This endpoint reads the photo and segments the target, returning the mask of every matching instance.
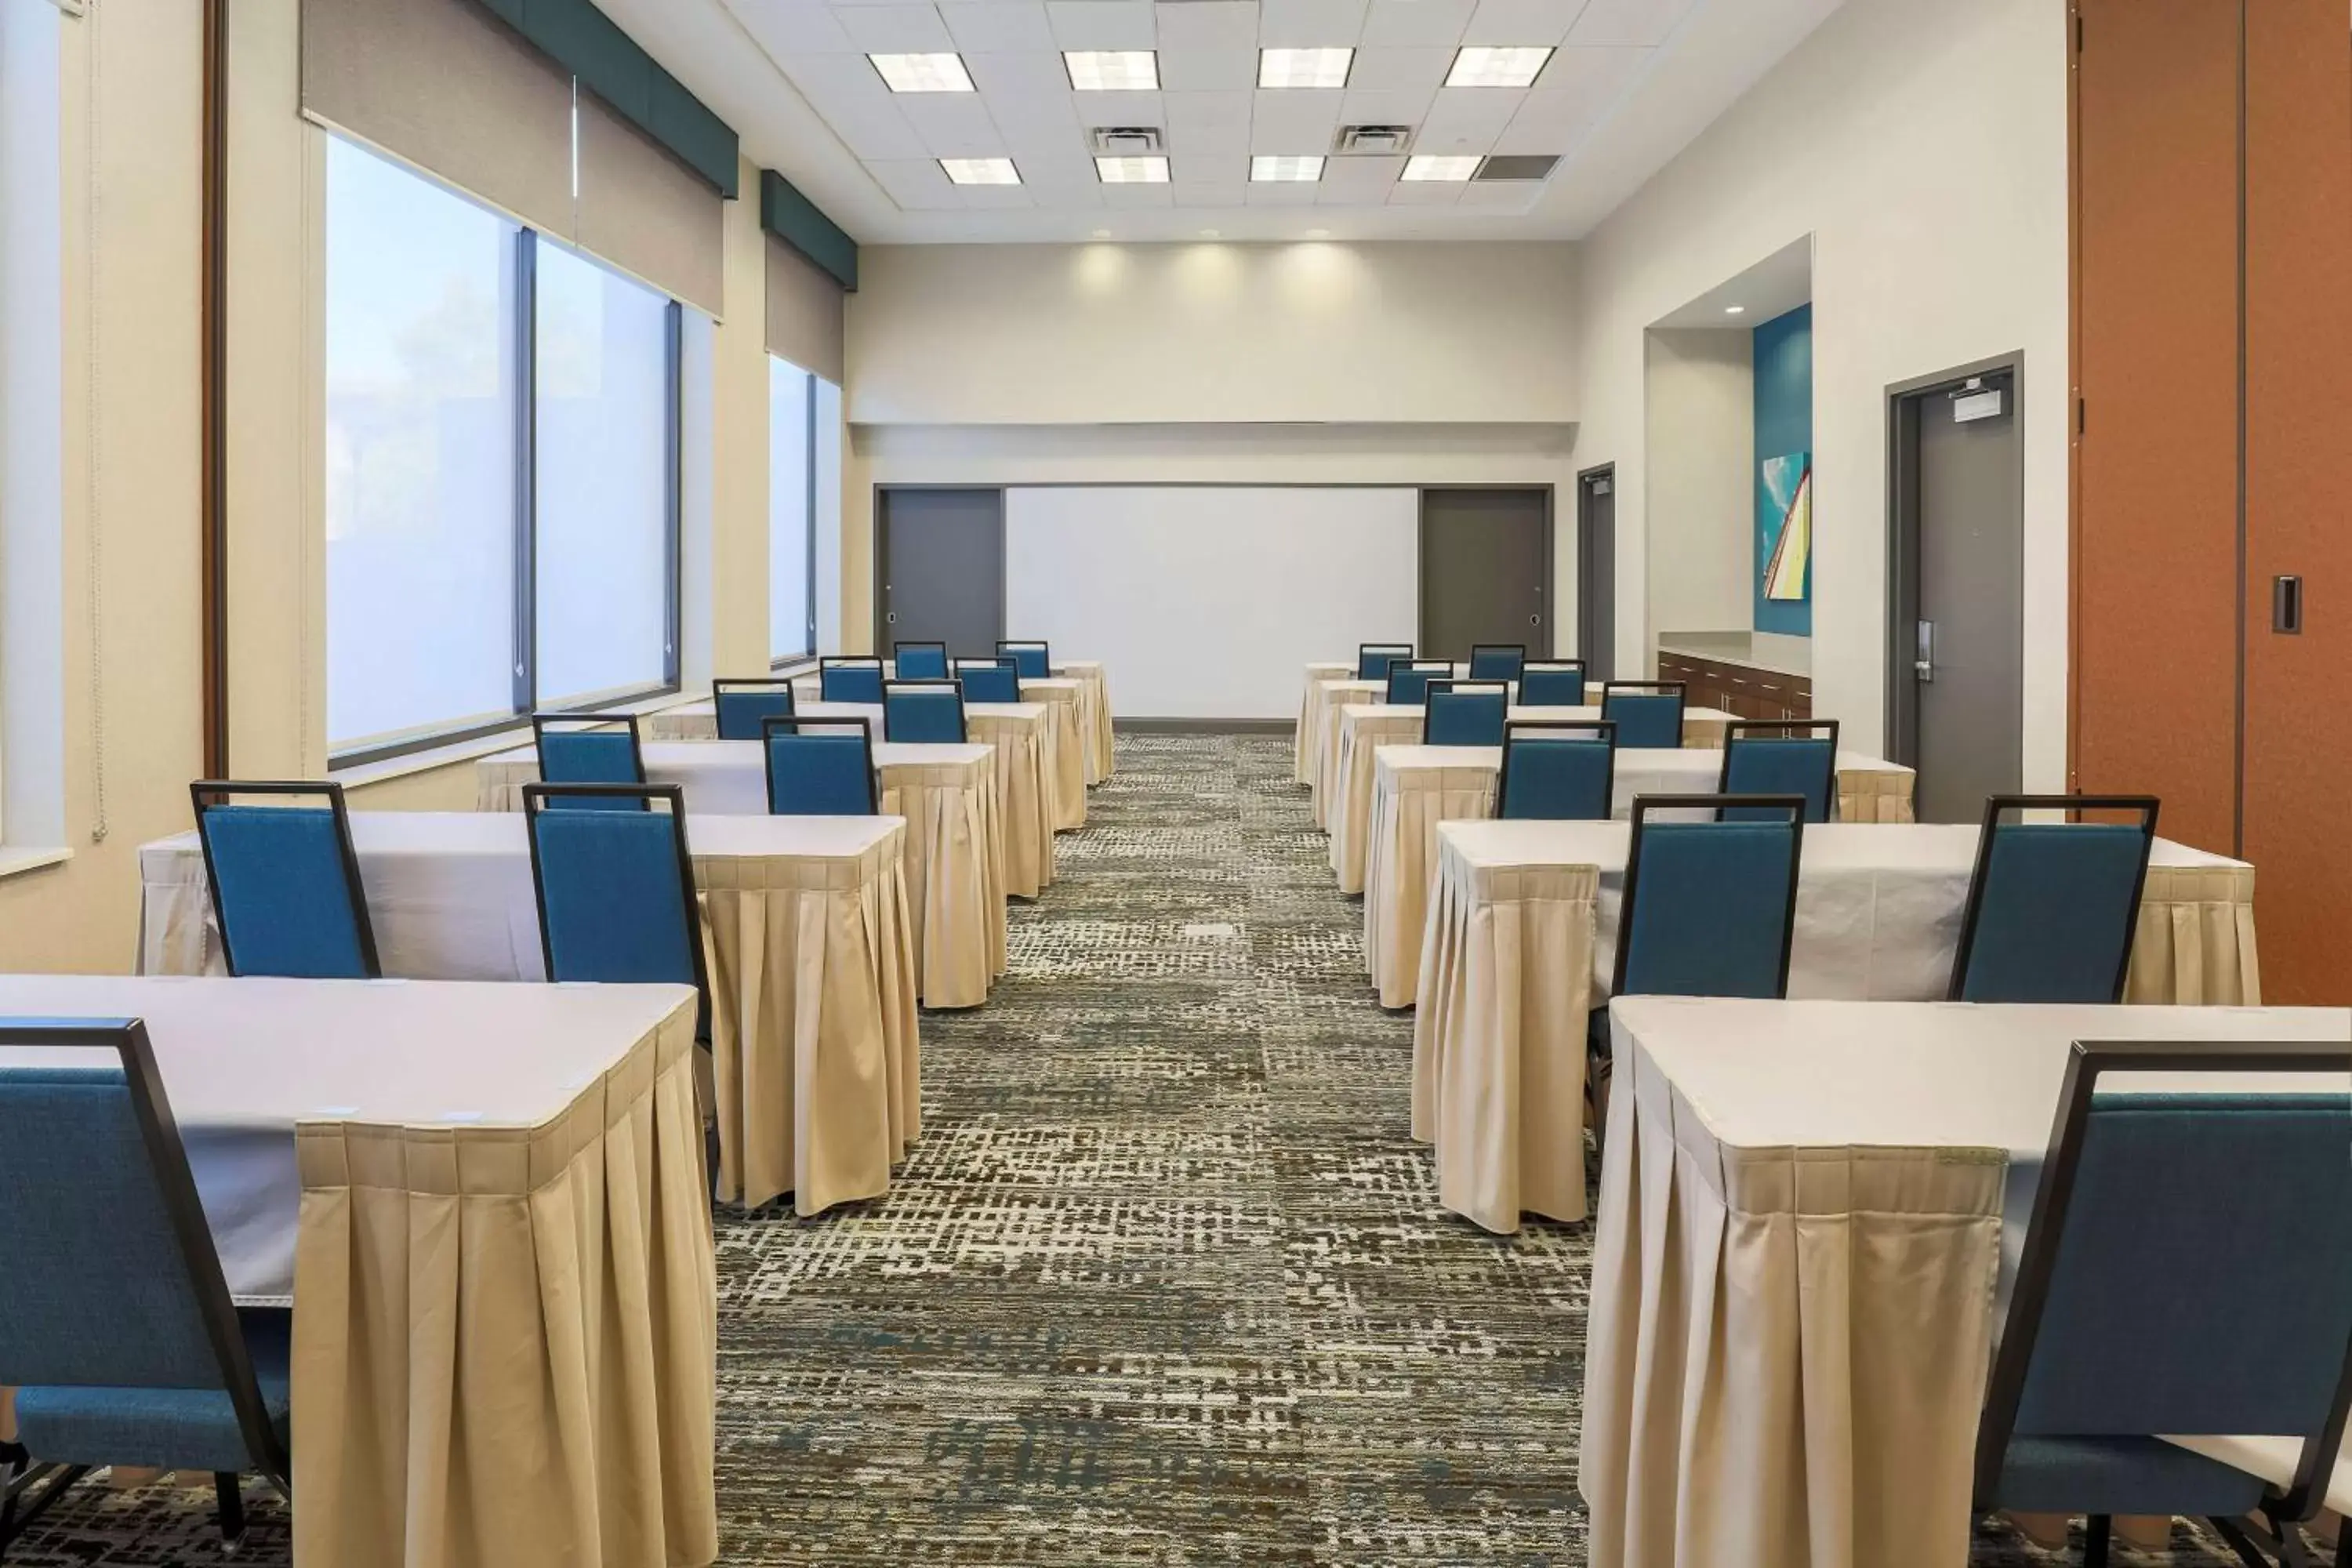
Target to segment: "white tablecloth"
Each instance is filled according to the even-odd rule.
[[[1612,1009],[1617,1077],[1601,1180],[1585,1369],[1580,1488],[1591,1509],[1591,1560],[1596,1568],[1677,1568],[1726,1563],[1765,1568],[1958,1568],[1969,1560],[1972,1451],[2006,1272],[2013,1266],[2074,1039],[2347,1039],[2352,1015],[2342,1010],[1912,1005],[1626,998]],[[2347,1079],[2251,1078],[2238,1088],[2347,1089]],[[2211,1079],[2129,1080],[2131,1087],[2221,1089],[2231,1084]]]
[[[1630,824],[1467,820],[1444,824],[1419,974],[1414,1059],[1413,1135],[1435,1145],[1441,1202],[1493,1231],[1515,1230],[1523,1211],[1570,1221],[1584,1217],[1583,1109],[1586,1013],[1608,995]],[[1971,826],[1824,825],[1805,829],[1790,983],[1791,997],[1921,1002],[1946,995],[1979,830]],[[2132,1000],[2231,1004],[2260,1000],[2252,909],[2252,867],[2158,839],[2143,901],[2126,994]]]
[[[1004,835],[992,745],[877,743],[874,748],[882,814],[907,818],[906,864],[920,998],[926,1005],[954,1009],[980,1005],[1007,965]],[[758,742],[709,741],[644,742],[640,752],[649,783],[681,785],[688,812],[697,815],[764,815],[767,810],[765,763]],[[484,812],[520,811],[523,786],[539,778],[535,751],[526,748],[485,758],[477,763],[477,810]]]
[[[979,719],[984,710],[1017,706],[1042,706],[1046,711],[1046,735],[1042,754],[1051,826],[1055,831],[1070,831],[1085,826],[1087,786],[1097,781],[1088,763],[1089,751],[1099,745],[1087,698],[1088,682],[1075,677],[1021,679],[1022,701],[1019,705],[968,703],[967,728],[970,739],[981,740]],[[795,703],[800,713],[810,714],[823,705],[821,677],[804,676],[794,679]],[[871,704],[873,734],[878,740],[883,732],[882,709]],[[894,664],[886,662],[886,675],[896,668]]]
[[[1294,780],[1313,788],[1320,788],[1324,759],[1329,741],[1327,728],[1339,706],[1381,702],[1387,688],[1384,680],[1357,680],[1354,661],[1329,661],[1307,664],[1300,710],[1295,735]],[[1585,684],[1585,702],[1591,706],[1601,703],[1603,683],[1594,681]],[[1467,678],[1467,662],[1455,663],[1455,678]],[[1318,825],[1324,820],[1319,802],[1316,812]]]
[[[1499,773],[1501,749],[1388,744],[1377,748],[1362,872],[1367,967],[1384,1007],[1403,1007],[1414,1000],[1439,822],[1491,817]],[[1645,794],[1710,793],[1717,787],[1723,752],[1716,749],[1688,748],[1677,750],[1623,750],[1617,752],[1612,807],[1618,816],[1630,816],[1633,798]],[[1912,770],[1857,753],[1841,752],[1836,762],[1841,816],[1849,805],[1868,813],[1858,821],[1909,820]]]

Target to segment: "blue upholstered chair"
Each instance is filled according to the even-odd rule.
[[[1978,1433],[1974,1489],[1979,1508],[2087,1516],[2084,1564],[2103,1568],[2114,1514],[2205,1516],[2248,1563],[2257,1543],[2288,1563],[2307,1563],[2295,1527],[2316,1512],[2328,1486],[2352,1389],[2352,1100],[2344,1092],[2246,1092],[2247,1075],[2312,1073],[2340,1080],[2352,1067],[2352,1047],[2342,1041],[2297,1043],[2084,1042],[2074,1047]],[[2291,1472],[2260,1476],[2160,1439],[2158,1435],[2290,1437],[2298,1450]],[[2221,1074],[2242,1081],[2213,1092],[2097,1092],[2102,1075],[2154,1072],[2179,1078]],[[2271,1534],[2251,1540],[2245,1516],[2260,1513]]]
[[[1786,994],[1805,804],[1799,796],[1645,795],[1634,800],[1612,994],[1779,998]],[[1776,813],[1772,820],[1696,821],[1653,819],[1653,813],[1696,808],[1718,811],[1730,805]]]
[[[1807,822],[1826,824],[1832,817],[1836,802],[1837,721],[1738,721],[1726,725],[1726,741],[1718,792],[1724,794],[1799,795],[1805,799]],[[1725,814],[1727,820],[1747,819],[1740,808],[1731,808]]]
[[[2153,843],[2159,802],[2149,796],[2016,795],[1989,797],[1950,984],[1951,1000],[2016,1003],[2116,1003],[2122,998],[2146,871]],[[2011,811],[2097,811],[2129,815],[2135,821],[2034,823],[2001,820]]]
[[[789,678],[716,678],[710,682],[719,739],[739,741],[760,739],[761,723],[769,717],[791,717],[794,711],[793,688]]]
[[[1634,749],[1679,749],[1683,744],[1684,682],[1630,682],[1612,681],[1604,684],[1601,715],[1617,724],[1620,745]]]
[[[1391,705],[1419,706],[1425,702],[1428,684],[1433,679],[1452,679],[1453,665],[1447,660],[1396,659],[1388,664],[1384,701]]]
[[[1496,816],[1505,819],[1605,820],[1612,815],[1615,729],[1606,721],[1584,722],[1515,721],[1506,727]]]
[[[872,816],[877,809],[869,723],[861,716],[854,721],[773,719],[765,721],[763,736],[769,811],[778,816]]]
[[[1366,643],[1360,645],[1355,678],[1363,680],[1385,680],[1391,662],[1398,659],[1412,660],[1414,651],[1411,645]]]
[[[819,660],[820,699],[824,701],[877,704],[882,701],[884,675],[881,659],[872,656],[824,656]]]
[[[949,664],[947,647],[945,642],[896,642],[893,651],[895,679],[905,680],[932,680],[948,679]]]
[[[963,684],[963,694],[967,702],[1006,703],[1021,701],[1020,681],[1023,675],[1013,659],[1009,656],[993,658],[959,658],[952,661],[951,675]]]
[[[549,783],[641,784],[645,782],[636,715],[533,714],[532,721],[541,779]],[[598,797],[578,803],[594,809],[635,809],[633,802]]]
[[[1427,684],[1423,743],[1433,746],[1490,747],[1502,745],[1509,700],[1508,687],[1501,682],[1475,684],[1443,677]]]
[[[1052,677],[1049,644],[1045,640],[999,639],[996,645],[998,655],[1013,658],[1019,678],[1025,679],[1045,679]]]
[[[73,1048],[87,1065],[0,1068],[0,1247],[7,1284],[0,1291],[0,1385],[15,1385],[17,1441],[40,1462],[24,1472],[0,1518],[0,1547],[93,1466],[116,1465],[214,1472],[222,1532],[233,1544],[245,1528],[238,1474],[257,1470],[282,1492],[289,1490],[290,1313],[235,1309],[142,1023],[135,1019],[0,1019],[0,1054],[13,1047]]]
[[[1526,660],[1525,645],[1474,645],[1468,660],[1467,678],[1473,680],[1492,680],[1513,681],[1519,679]]]
[[[1586,666],[1581,660],[1552,660],[1524,663],[1519,675],[1519,705],[1532,707],[1587,707]]]
[[[698,1038],[709,1038],[709,991],[681,787],[676,784],[630,786],[526,784],[523,796],[547,978],[554,982],[691,984],[698,994]],[[599,791],[633,797],[639,808],[629,812],[567,810],[564,796]]]
[[[884,706],[885,741],[894,742],[922,743],[963,743],[968,740],[961,683],[951,679],[928,680],[898,679],[886,684]]]
[[[190,787],[226,968],[231,974],[320,978],[373,978],[381,973],[341,786],[333,783],[199,781]],[[324,805],[251,805],[252,798],[302,797],[324,800]]]

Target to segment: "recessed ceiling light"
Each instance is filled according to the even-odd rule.
[[[1725,307],[1725,313],[1730,315],[1737,315],[1744,313],[1745,309],[1744,305],[1734,304]]]
[[[1549,47],[1507,47],[1468,46],[1459,48],[1444,85],[1449,88],[1526,88],[1533,83],[1555,51]]]
[[[1308,229],[1305,232],[1305,237],[1318,240],[1328,238],[1331,232],[1328,228],[1317,227]]]
[[[1071,87],[1077,91],[1156,90],[1160,88],[1154,50],[1113,50],[1109,51],[1065,51],[1063,57]]]
[[[1263,48],[1257,85],[1263,89],[1338,89],[1346,87],[1354,51],[1350,47]]]
[[[1199,231],[1200,237],[1207,239],[1215,239],[1221,237],[1221,230],[1214,228],[1203,228]]]
[[[1169,182],[1169,160],[1164,156],[1097,156],[1095,161],[1099,181],[1108,184],[1140,183],[1145,184],[1165,184]]]
[[[1112,237],[1112,231],[1107,228],[1097,228],[1091,231],[1091,237],[1097,240],[1107,240]]]
[[[971,92],[975,89],[960,55],[952,52],[936,53],[869,54],[869,60],[893,92]]]
[[[1480,161],[1476,156],[1416,154],[1409,158],[1401,178],[1409,182],[1425,181],[1466,182],[1472,178]]]
[[[1255,155],[1251,163],[1251,180],[1255,183],[1297,182],[1311,183],[1319,180],[1325,161],[1321,155]]]
[[[1008,158],[950,158],[939,160],[950,183],[960,185],[1018,185],[1021,181],[1013,162]]]

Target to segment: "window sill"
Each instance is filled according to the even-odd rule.
[[[529,718],[492,733],[474,736],[439,747],[407,752],[390,758],[337,767],[331,765],[329,778],[351,790],[425,773],[532,744],[532,728]],[[634,702],[622,703],[596,710],[597,715],[614,716],[656,712],[701,700],[691,691],[668,691]]]
[[[0,879],[62,864],[69,860],[75,852],[69,847],[0,847]]]

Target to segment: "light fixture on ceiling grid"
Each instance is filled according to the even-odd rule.
[[[943,158],[939,161],[943,171],[953,184],[965,186],[986,185],[1009,186],[1022,184],[1013,160],[1001,157]]]
[[[1467,182],[1474,176],[1481,159],[1474,155],[1415,154],[1409,158],[1400,178],[1407,182]]]
[[[1160,88],[1155,50],[1102,50],[1098,51],[1065,51],[1063,57],[1069,83],[1075,91],[1152,91]]]
[[[873,53],[866,57],[893,93],[972,92],[975,89],[960,55],[951,52],[929,53]]]
[[[1169,183],[1169,160],[1164,156],[1097,156],[1095,162],[1099,182],[1106,184],[1163,184]]]
[[[1555,52],[1551,47],[1517,47],[1467,46],[1459,48],[1444,84],[1446,88],[1492,88],[1524,89],[1535,82]]]
[[[1252,183],[1311,183],[1320,180],[1325,161],[1322,155],[1255,155],[1252,157],[1250,176]]]
[[[1347,85],[1354,55],[1353,47],[1276,47],[1261,49],[1257,86],[1262,89],[1341,89]]]

